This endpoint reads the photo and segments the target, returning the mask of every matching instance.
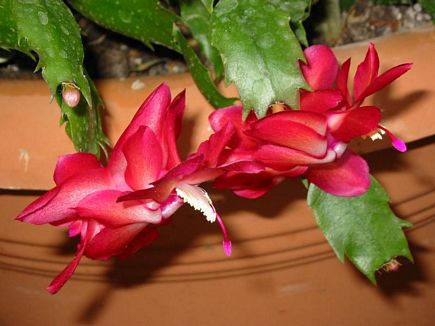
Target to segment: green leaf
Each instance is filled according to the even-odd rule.
[[[201,0],[183,0],[181,3],[181,17],[191,32],[194,38],[198,42],[202,53],[208,61],[213,65],[215,73],[215,78],[218,80],[222,78],[223,74],[223,64],[219,52],[212,46],[210,41],[211,27],[211,17],[210,13],[206,8]]]
[[[99,102],[95,102],[96,98],[91,93],[92,83],[86,75],[83,66],[83,51],[80,34],[80,29],[68,8],[62,1],[52,0],[24,0],[20,1],[6,0],[0,0],[0,7],[3,19],[0,25],[0,46],[9,49],[15,49],[23,52],[34,58],[33,52],[37,54],[38,60],[37,69],[42,69],[42,75],[48,84],[51,92],[56,99],[62,110],[62,121],[66,122],[66,128],[70,135],[75,135],[72,139],[77,151],[85,151],[99,155],[101,143],[105,141],[99,118],[98,108]],[[79,103],[80,108],[69,108],[63,101],[61,93],[64,84],[71,84],[80,91],[83,100]]]
[[[420,3],[423,9],[431,15],[433,23],[434,21],[435,23],[435,1],[433,0],[419,0],[418,2]]]
[[[236,99],[234,98],[227,98],[222,95],[216,88],[209,74],[208,70],[204,67],[193,49],[188,45],[186,40],[177,27],[174,31],[175,37],[179,45],[193,78],[201,92],[214,107],[220,108],[232,105]]]
[[[107,28],[138,40],[151,47],[151,43],[159,44],[175,50],[178,50],[172,36],[173,24],[177,21],[178,17],[171,12],[161,7],[159,1],[155,0],[136,0],[124,1],[102,0],[68,0],[69,3],[78,11],[86,17],[99,24]]]
[[[221,0],[214,9],[212,16],[212,43],[220,52],[224,63],[227,83],[234,81],[244,106],[244,117],[248,115],[252,108],[259,118],[266,114],[268,106],[275,102],[285,102],[293,107],[297,107],[298,99],[298,89],[307,87],[300,70],[298,60],[305,60],[297,38],[291,29],[289,24],[290,20],[298,21],[306,16],[305,9],[310,1],[277,1]]]
[[[405,257],[412,261],[412,257],[405,237],[402,228],[412,226],[409,222],[399,219],[391,210],[388,203],[389,198],[377,181],[372,176],[371,186],[367,193],[356,197],[339,197],[328,194],[311,183],[308,193],[308,205],[313,209],[318,225],[331,245],[340,261],[344,261],[345,255],[371,282],[376,283],[375,272],[390,262],[396,257],[401,256]]]
[[[206,9],[211,13],[213,10],[213,8],[214,0],[201,0],[201,1]]]

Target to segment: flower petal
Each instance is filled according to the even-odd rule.
[[[373,43],[370,43],[369,48],[366,54],[365,58],[358,66],[355,74],[354,81],[354,101],[358,102],[362,100],[365,91],[370,85],[376,77],[378,73],[379,67],[379,58],[377,52]]]
[[[76,153],[59,156],[54,173],[54,180],[57,186],[64,182],[67,178],[84,170],[88,170],[100,168],[102,167],[96,156],[88,153]]]
[[[379,108],[372,106],[367,106],[363,107],[360,107],[339,113],[331,115],[328,121],[328,126],[330,127],[332,135],[337,139],[344,142],[348,142],[354,138],[365,135],[376,129],[381,119],[381,113]]]
[[[105,260],[115,256],[121,255],[135,239],[148,225],[147,223],[134,223],[123,226],[114,228],[105,228],[93,237],[91,241],[89,242],[84,254],[88,257],[92,259]]]
[[[164,158],[163,162],[165,162],[165,167],[169,169],[175,166],[180,163],[180,159],[178,153],[176,145],[176,141],[181,131],[182,118],[183,116],[185,105],[185,91],[183,91],[177,95],[172,102],[169,107],[165,121],[163,134],[162,137],[166,137],[167,141],[167,148],[163,147],[164,149],[163,153],[165,157],[167,151],[168,158]]]
[[[121,196],[118,199],[119,202],[133,200],[152,199],[160,203],[164,202],[175,188],[177,184],[195,172],[200,168],[203,161],[203,155],[196,155],[181,163],[170,171],[163,177],[154,183],[152,187],[135,191]]]
[[[349,92],[348,87],[348,79],[351,61],[350,57],[342,64],[339,70],[337,77],[336,84],[337,88],[341,93],[343,97],[346,107],[349,107],[351,101]]]
[[[327,192],[337,196],[357,196],[366,192],[370,186],[369,168],[365,160],[359,156],[347,151],[342,157],[335,162],[323,165],[311,166],[305,175],[309,181],[314,183],[318,187]]]
[[[91,218],[108,227],[116,227],[127,224],[138,222],[143,222],[155,224],[161,223],[162,215],[159,209],[149,209],[144,203],[133,201],[117,203],[117,199],[122,195],[122,192],[115,190],[104,190],[93,193],[81,200],[75,210],[80,217],[85,218]]]
[[[318,90],[331,89],[335,82],[338,70],[338,63],[334,54],[330,48],[324,45],[314,45],[305,49],[304,53],[308,64],[302,63],[300,64],[302,72],[309,85],[311,86],[313,90]]]
[[[110,176],[106,169],[100,168],[101,169],[88,170],[70,177],[60,186],[53,189],[43,196],[39,198],[27,207],[18,215],[17,219],[32,224],[58,223],[63,220],[68,220],[73,218],[77,215],[74,209],[83,198],[92,193],[98,191],[112,188]]]
[[[162,170],[162,150],[160,144],[152,130],[146,127],[140,127],[125,143],[123,150],[127,163],[127,167],[125,173],[125,179],[128,185],[133,189],[140,189],[148,187],[148,185],[158,179]]]
[[[94,234],[97,227],[97,223],[93,221],[83,222],[82,229],[82,236],[81,241],[77,248],[77,251],[74,258],[66,267],[50,284],[47,289],[51,294],[57,293],[70,278],[75,271],[86,248],[89,241]]]
[[[324,157],[320,158],[315,157],[294,149],[276,145],[268,144],[260,146],[258,150],[254,155],[254,159],[259,161],[267,166],[277,170],[287,170],[295,166],[316,164],[327,163],[334,161],[336,157],[335,153],[331,150],[327,151]]]
[[[327,142],[324,136],[326,129],[326,118],[322,115],[306,111],[287,111],[270,115],[252,124],[248,134],[260,140],[288,147],[302,151],[314,156],[323,156],[327,148]],[[322,134],[318,134],[319,130]]]
[[[336,108],[343,98],[340,91],[334,90],[325,90],[310,92],[304,91],[302,90],[300,94],[300,107],[302,111],[320,112],[325,112],[331,109]]]
[[[143,103],[134,117],[117,142],[112,152],[108,163],[108,167],[114,177],[118,182],[122,182],[127,163],[123,153],[123,148],[127,140],[142,126],[146,126],[152,130],[155,135],[160,135],[167,108],[170,103],[170,91],[167,85],[161,84],[157,89],[153,91]]]
[[[373,81],[366,89],[360,97],[366,97],[375,93],[380,90],[411,69],[412,65],[408,63],[406,64],[402,64],[392,68],[388,70],[373,80]]]

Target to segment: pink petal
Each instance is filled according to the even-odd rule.
[[[306,111],[317,112],[321,113],[337,107],[342,100],[343,99],[340,91],[334,90],[323,90],[321,91],[317,91],[311,92],[301,91],[300,96],[300,106],[301,110]]]
[[[223,108],[216,110],[210,114],[209,119],[210,124],[214,131],[222,130],[230,121],[237,129],[241,129],[243,124],[242,116],[242,112],[243,108],[240,106],[231,106],[229,107]]]
[[[360,97],[366,97],[380,90],[411,69],[412,64],[402,64],[398,66],[392,68],[382,74],[373,80],[373,81],[366,89]]]
[[[92,193],[98,191],[112,188],[110,176],[106,169],[100,168],[101,169],[90,170],[79,173],[70,177],[61,185],[53,189],[48,193],[38,199],[27,207],[18,215],[17,219],[25,222],[34,224],[57,223],[63,220],[73,219],[77,214],[74,209],[83,198]]]
[[[305,175],[308,180],[323,190],[337,196],[357,196],[366,192],[370,186],[369,168],[365,160],[359,156],[348,151],[339,159],[332,163],[321,165],[311,166]]]
[[[376,129],[381,119],[381,113],[378,107],[371,106],[366,106],[331,115],[328,120],[328,124],[334,137],[339,140],[344,142],[348,142],[354,138],[368,134]]]
[[[124,193],[116,190],[105,190],[93,193],[81,200],[75,210],[80,217],[85,218],[91,218],[106,226],[112,227],[116,227],[127,224],[138,222],[143,222],[157,224],[161,222],[162,218],[160,210],[156,209],[150,210],[144,203],[131,201],[122,203],[117,203],[117,199]]]
[[[160,135],[163,123],[164,123],[166,112],[170,103],[170,90],[166,84],[161,84],[157,89],[153,91],[143,103],[122,135],[121,135],[112,152],[108,163],[108,167],[115,179],[123,179],[125,170],[127,165],[123,152],[123,148],[127,140],[142,126],[147,126],[153,131],[155,135]],[[123,181],[118,181],[117,183],[122,182]]]
[[[327,142],[324,136],[326,129],[326,118],[322,115],[305,111],[288,111],[274,114],[260,120],[252,124],[249,135],[263,141],[288,147],[302,151],[314,156],[323,156],[327,148]],[[322,134],[318,134],[319,130]]]
[[[338,73],[337,78],[336,85],[337,83],[337,88],[341,93],[344,99],[346,107],[350,107],[350,101],[351,101],[348,88],[348,78],[351,61],[350,57],[342,64]]]
[[[139,189],[148,187],[149,184],[157,180],[162,171],[162,150],[160,144],[152,130],[146,127],[140,127],[125,143],[123,147],[123,152],[127,161],[127,167],[125,173],[125,179],[128,185],[133,189]]]
[[[251,113],[245,121],[242,120],[242,107],[238,106],[232,106],[225,108],[216,110],[209,116],[209,120],[212,127],[214,131],[218,131],[224,129],[228,124],[232,125],[235,129],[236,133],[234,137],[228,142],[228,146],[232,148],[253,148],[256,146],[256,142],[246,135],[244,131],[252,122],[257,120],[254,113]]]
[[[205,160],[205,164],[209,167],[213,168],[217,166],[218,162],[222,155],[222,153],[229,143],[236,131],[232,123],[229,123],[219,130],[211,135],[208,140],[201,143],[198,149],[197,153],[204,155]]]
[[[123,259],[127,258],[134,254],[139,250],[149,245],[155,240],[156,240],[159,234],[158,230],[156,228],[148,226],[131,241],[126,248],[117,255],[118,258]]]
[[[216,179],[213,186],[218,189],[228,189],[232,190],[235,194],[241,197],[253,199],[258,198],[264,195],[272,189],[272,187],[283,180],[283,178],[270,175],[266,173],[250,174],[229,172]]]
[[[287,170],[292,168],[296,166],[326,163],[332,162],[336,157],[335,153],[329,149],[325,156],[321,158],[317,158],[310,155],[297,150],[286,147],[275,145],[268,144],[259,147],[258,151],[254,155],[254,159],[259,161],[269,167],[279,170]]]
[[[370,43],[365,59],[358,65],[357,70],[355,74],[354,81],[354,94],[355,102],[360,102],[363,98],[363,94],[377,76],[379,68],[379,58],[377,52],[373,43]]]
[[[54,173],[54,180],[57,186],[65,181],[69,177],[85,170],[97,169],[102,167],[96,156],[91,154],[85,153],[76,153],[59,156]]]
[[[92,259],[105,260],[123,253],[135,239],[148,225],[147,223],[135,223],[114,228],[105,228],[93,237],[93,239],[89,242],[85,252],[86,256]]]
[[[160,203],[164,202],[175,188],[177,184],[188,177],[198,170],[201,165],[203,161],[203,155],[197,155],[181,163],[176,167],[168,172],[165,176],[154,183],[152,188],[138,190],[121,196],[118,198],[118,202],[134,200],[152,199]]]
[[[313,90],[319,90],[330,89],[333,87],[338,71],[338,63],[334,54],[330,48],[324,45],[314,45],[305,49],[304,52],[307,62],[307,64],[302,63],[300,64],[302,72],[309,85],[311,86]]]
[[[168,162],[164,164],[166,168],[169,169],[180,163],[180,160],[176,144],[176,141],[181,131],[182,119],[184,111],[185,105],[185,91],[183,91],[177,95],[172,102],[169,107],[165,121],[163,133],[162,137],[166,137],[167,141],[167,149],[168,155],[167,159],[164,159],[163,162]]]
[[[92,221],[88,222],[84,222],[82,228],[82,238],[80,244],[78,245],[76,254],[74,258],[66,267],[50,284],[47,289],[51,294],[57,293],[70,278],[75,271],[78,265],[85,250],[90,239],[94,235],[96,228],[96,223]]]

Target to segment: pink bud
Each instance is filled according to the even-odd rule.
[[[80,101],[81,94],[79,90],[74,84],[66,83],[64,84],[63,85],[62,96],[63,100],[69,107],[73,108],[77,106]]]

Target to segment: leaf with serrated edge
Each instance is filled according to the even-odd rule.
[[[409,222],[399,219],[391,210],[388,203],[389,198],[378,182],[372,176],[371,186],[367,193],[354,197],[337,197],[323,191],[314,185],[310,183],[308,194],[308,205],[313,209],[317,223],[342,263],[346,256],[371,282],[376,283],[375,272],[396,257],[400,256],[405,257],[412,261],[412,257],[402,228],[412,226]]]
[[[223,74],[223,64],[219,52],[211,45],[210,38],[211,21],[210,20],[210,12],[206,8],[201,0],[190,0],[188,1],[181,1],[180,8],[181,6],[181,17],[191,32],[194,38],[199,44],[202,54],[213,66],[215,74],[215,79],[220,80]]]
[[[291,16],[291,1],[272,1],[268,2],[243,0],[221,0],[214,9],[212,17],[212,43],[220,52],[224,63],[227,83],[234,81],[244,105],[244,117],[248,115],[252,108],[259,118],[264,116],[269,105],[275,102],[285,102],[293,107],[297,107],[298,99],[298,89],[307,87],[300,70],[298,61],[304,59],[302,50],[296,37],[290,28],[289,23]],[[297,14],[301,16],[299,6]]]
[[[91,80],[87,77],[83,67],[83,51],[80,34],[80,29],[68,8],[63,2],[54,0],[13,1],[9,0],[0,0],[0,8],[3,16],[7,18],[0,23],[0,47],[19,50],[33,57],[32,50],[38,55],[37,69],[42,69],[42,75],[62,110],[62,121],[67,123],[67,133],[76,135],[72,139],[77,150],[89,152],[99,155],[99,145],[105,137],[102,131],[98,113],[98,109],[91,93]],[[61,94],[62,83],[73,83],[80,91],[84,98],[76,109],[71,109],[63,102]]]
[[[179,19],[175,14],[163,8],[160,4],[158,0],[134,0],[124,1],[102,0],[68,0],[69,3],[78,11],[86,17],[99,24],[111,30],[136,39],[151,47],[151,43],[159,44],[178,51],[177,46],[172,37],[173,24]]]
[[[220,108],[232,105],[237,98],[227,98],[222,95],[216,88],[210,76],[208,71],[202,64],[193,49],[188,45],[186,40],[178,28],[175,28],[174,31],[175,38],[177,41],[191,73],[198,87],[201,92],[214,107]]]

